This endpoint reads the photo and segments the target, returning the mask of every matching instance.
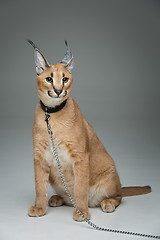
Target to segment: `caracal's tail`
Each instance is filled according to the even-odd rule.
[[[136,187],[122,187],[122,197],[134,196],[139,195],[147,194],[151,192],[151,187],[149,186],[138,187],[140,186]]]

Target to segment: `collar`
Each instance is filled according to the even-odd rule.
[[[40,104],[43,111],[49,113],[54,113],[59,111],[64,108],[65,104],[66,106],[67,99],[64,101],[59,105],[52,108],[53,107],[48,107],[44,105],[42,101],[40,99]]]

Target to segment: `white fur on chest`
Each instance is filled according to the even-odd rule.
[[[61,180],[58,168],[57,163],[52,153],[51,148],[49,148],[47,152],[46,150],[46,160],[48,164],[50,167],[50,176],[53,180],[52,186],[58,195],[62,196],[65,202],[69,204],[71,204],[67,196],[66,198],[66,195],[64,187]],[[64,177],[71,193],[73,194],[74,184],[73,164],[73,162],[70,158],[69,154],[67,153],[67,149],[64,148],[64,146],[57,146],[56,144],[56,148],[59,159]]]
[[[72,162],[68,153],[67,154],[67,150],[62,146],[59,146],[56,144],[55,143],[56,151],[58,155],[59,161],[60,159],[61,166],[67,165],[71,165],[72,163]],[[57,165],[57,163],[55,159],[51,150],[51,145],[50,145],[46,152],[46,160],[50,167],[54,167],[52,166],[56,167]]]

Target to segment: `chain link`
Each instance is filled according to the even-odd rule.
[[[52,137],[53,133],[50,126],[49,122],[50,116],[50,115],[46,110],[45,115],[45,120],[47,124],[47,127],[51,142],[51,147],[52,153],[57,163],[58,168],[60,176],[66,192],[73,206],[77,212],[83,219],[86,222],[92,227],[97,230],[104,231],[108,232],[121,234],[130,235],[141,237],[152,238],[156,239],[160,239],[160,236],[144,234],[135,232],[122,231],[120,230],[106,228],[100,227],[95,224],[91,221],[87,219],[79,209],[71,195],[66,182],[62,171],[61,166],[59,159],[54,142]]]

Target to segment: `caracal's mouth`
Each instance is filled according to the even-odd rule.
[[[53,94],[52,96],[52,91],[48,91],[47,94],[48,92],[49,97],[59,100],[61,99],[61,97],[57,95],[56,98]]]
[[[60,96],[56,95],[58,96],[53,95],[53,92],[51,91],[46,92],[48,93],[48,96],[57,100],[60,100],[64,97],[66,97],[68,92],[66,90],[63,95],[64,96]]]

